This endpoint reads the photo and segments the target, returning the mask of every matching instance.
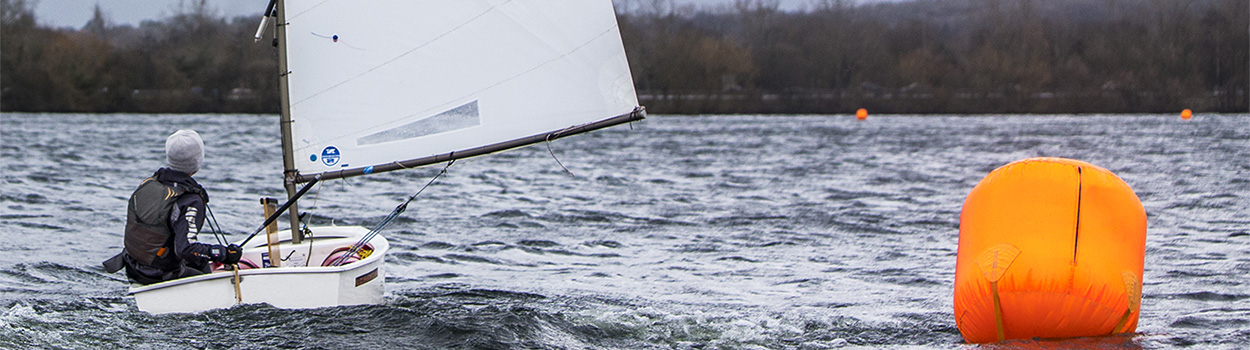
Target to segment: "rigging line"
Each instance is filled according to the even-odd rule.
[[[348,186],[354,187],[354,185],[349,183],[348,181],[347,181],[349,177],[347,176],[346,176],[338,178],[343,181],[339,182],[344,186],[341,186],[343,191],[347,191],[348,190]]]
[[[511,2],[511,0],[505,2],[491,7],[486,10],[454,28],[443,33],[434,38],[411,49],[387,61],[377,65],[369,69],[343,81],[329,87],[321,91],[308,96],[292,104],[298,104],[318,96],[356,79],[397,61],[443,38],[492,12],[497,8]],[[319,6],[325,2],[315,5]]]
[[[321,180],[320,176],[317,176],[309,183],[304,186],[292,196],[273,213],[266,218],[262,224],[245,239],[239,245],[244,245],[277,219],[280,215],[292,206],[296,200],[306,194],[313,186],[317,182]],[[293,231],[298,228],[292,228]],[[298,215],[296,212],[294,215]]]
[[[224,232],[220,230],[220,227],[212,212],[211,207],[209,207],[208,203],[204,203],[206,211],[208,215],[208,221],[209,227],[212,232],[214,236],[218,241],[220,245],[225,246],[228,239],[224,239]]]
[[[426,189],[432,185],[440,178],[447,173],[447,170],[455,163],[454,159],[447,163],[447,165],[419,190],[398,206],[374,228],[357,242],[346,252],[331,263],[330,266],[340,266],[350,257],[357,254],[361,248],[362,248],[378,234],[396,218],[406,210],[407,205],[411,202]]]
[[[316,191],[315,191],[312,204],[309,206],[308,210],[314,210],[317,206],[317,204],[319,200],[319,195],[321,190],[324,186],[324,183],[318,185]]]
[[[409,197],[404,204],[405,205],[412,201],[421,193],[427,188],[433,184],[437,179],[446,174],[447,170],[457,161],[453,159],[449,161],[447,165],[437,174],[425,185],[416,193]]]
[[[340,187],[340,191],[345,192],[349,191],[349,186],[354,188],[354,185],[350,184],[348,181],[348,177],[341,177],[343,178],[339,178]],[[331,223],[333,223],[333,219],[332,218]]]
[[[546,145],[549,153],[561,168],[572,177],[576,177],[576,175],[562,163],[554,153],[551,146],[551,142],[553,138],[560,136],[566,132],[568,132],[590,124],[589,122],[585,124],[575,125],[553,132],[547,134],[545,138]],[[633,128],[633,123],[631,120],[630,125],[631,131]],[[635,111],[630,113],[635,113],[637,109],[635,107]]]
[[[551,154],[551,159],[555,159],[555,164],[559,164],[561,169],[564,169],[564,173],[568,173],[573,178],[577,178],[577,175],[572,174],[572,170],[569,170],[560,159],[555,157],[555,151],[551,151],[551,136],[563,134],[567,131],[574,129],[581,125],[574,125],[559,131],[555,131],[555,133],[547,134],[546,139],[547,153]]]
[[[285,19],[289,23],[291,19],[299,17],[306,13],[323,5],[332,0],[324,0],[310,7],[305,10]],[[285,10],[285,5],[284,8]]]
[[[333,34],[329,36],[322,35],[315,32],[310,32],[312,35],[323,38],[327,39],[331,39],[335,42],[348,47],[355,50],[360,51],[368,51],[364,49],[354,46],[350,44],[344,39],[340,39],[337,35]]]
[[[314,244],[313,243],[314,237],[311,230],[307,230],[307,222],[303,222],[304,226],[301,230],[307,234],[308,246],[308,251],[304,263],[304,267],[308,267],[312,259],[312,255],[313,249]],[[295,252],[292,250],[292,254]]]

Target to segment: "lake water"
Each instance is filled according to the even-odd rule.
[[[206,140],[206,163],[197,178],[209,189],[215,216],[236,241],[252,231],[263,217],[257,197],[283,197],[277,117],[228,115],[66,115],[2,114],[0,124],[0,348],[369,348],[716,349],[965,348],[952,316],[953,276],[961,202],[986,173],[1012,161],[1041,155],[1084,160],[1117,173],[1138,193],[1149,216],[1141,322],[1134,335],[1057,341],[1014,341],[989,348],[1234,349],[1250,345],[1250,116],[1204,114],[1186,122],[1173,115],[1097,116],[873,116],[860,123],[850,116],[654,116],[640,122],[505,153],[459,161],[384,233],[393,245],[387,257],[386,304],[291,311],[255,304],[200,313],[155,316],[136,310],[123,274],[105,274],[99,263],[120,250],[127,198],[142,179],[162,165],[164,137],[180,128],[195,128]],[[374,225],[442,168],[434,167],[324,183],[300,205],[314,215],[314,224]]]

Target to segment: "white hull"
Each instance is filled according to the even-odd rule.
[[[368,242],[374,249],[372,254],[362,260],[338,266],[321,266],[326,257],[336,249],[350,246],[368,233],[368,229],[356,226],[338,227],[311,227],[312,238],[304,240],[300,245],[291,245],[289,231],[278,232],[282,242],[280,246],[281,256],[289,258],[280,268],[240,269],[239,294],[243,303],[266,303],[279,308],[310,308],[365,304],[379,304],[383,302],[384,282],[383,261],[390,244],[380,234]],[[178,312],[195,312],[237,305],[233,273],[225,270],[212,273],[148,285],[132,285],[130,290],[140,310],[156,314]],[[244,248],[243,259],[252,262],[258,266],[262,265],[262,253],[267,254],[266,237],[259,235]],[[311,261],[307,265],[287,266],[297,260]],[[307,255],[312,259],[299,259]]]

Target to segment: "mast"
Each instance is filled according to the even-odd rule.
[[[295,198],[297,193],[296,182],[298,171],[295,166],[291,126],[292,120],[291,116],[289,82],[288,77],[291,72],[288,70],[285,7],[284,0],[277,0],[275,11],[277,17],[275,34],[277,39],[280,75],[279,83],[281,96],[281,112],[280,125],[284,172],[284,185],[288,195],[288,199],[292,200],[288,213],[290,220],[290,229],[293,244],[300,244],[303,238],[303,232],[299,230],[299,212]]]

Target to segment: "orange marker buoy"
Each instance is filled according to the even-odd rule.
[[[961,212],[954,295],[954,315],[957,326],[966,341],[973,343],[995,342],[1007,339],[1080,337],[1134,332],[1138,323],[1146,234],[1146,215],[1140,200],[1126,183],[1110,171],[1085,162],[1059,158],[1031,158],[1005,165],[988,174],[968,195]]]
[[[857,110],[856,115],[856,119],[859,120],[866,120],[868,116],[868,113],[866,109],[862,108],[861,108]]]
[[[1189,109],[1184,109],[1181,114],[1181,118],[1184,120],[1188,120],[1192,118],[1192,111]]]

